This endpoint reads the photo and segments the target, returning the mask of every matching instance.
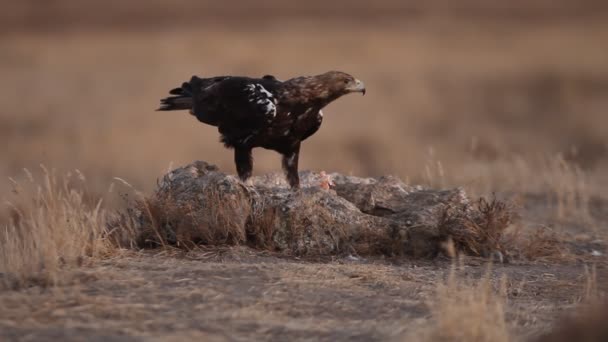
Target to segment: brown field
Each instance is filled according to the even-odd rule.
[[[10,4],[0,18],[0,192],[7,204],[0,213],[0,339],[12,340],[249,340],[414,340],[505,341],[534,339],[550,330],[560,318],[603,298],[608,278],[608,248],[608,6],[598,1],[533,1],[523,5],[504,5],[497,1],[463,1],[457,6],[434,1],[335,2],[310,1],[304,6],[269,0],[258,7],[245,2],[178,1],[169,8],[159,1],[124,3],[62,0],[35,7],[32,1]],[[530,233],[541,227],[546,235],[521,247],[526,257],[506,264],[487,265],[490,260],[466,257],[456,261],[443,257],[432,260],[336,257],[329,260],[295,259],[237,246],[203,247],[193,251],[119,249],[101,238],[109,216],[126,205],[123,197],[152,193],[158,179],[169,169],[198,159],[214,163],[227,172],[234,172],[232,153],[219,144],[216,129],[199,123],[185,112],[154,112],[161,97],[192,75],[274,75],[280,79],[334,69],[346,71],[367,83],[368,95],[344,97],[327,107],[322,130],[304,143],[299,168],[364,176],[395,175],[410,183],[442,188],[461,186],[474,197],[493,193],[517,203],[521,219],[514,228]],[[256,149],[254,170],[257,175],[281,169],[278,154]],[[64,174],[72,174],[64,187]]]

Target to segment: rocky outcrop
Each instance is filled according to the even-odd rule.
[[[279,173],[252,178],[251,184],[244,184],[234,176],[223,174],[216,166],[200,161],[170,171],[161,179],[153,196],[138,205],[136,212],[139,243],[144,245],[155,244],[171,244],[181,246],[196,244],[212,245],[243,244],[293,255],[330,255],[341,254],[368,255],[372,254],[426,256],[436,255],[441,242],[448,238],[451,229],[461,229],[464,221],[477,222],[482,218],[462,189],[436,190],[405,184],[396,177],[363,178],[333,174],[301,172],[302,190],[294,191],[288,187]]]

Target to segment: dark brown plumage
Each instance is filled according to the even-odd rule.
[[[319,130],[323,117],[322,108],[343,95],[354,92],[366,93],[364,84],[350,75],[339,71],[331,71],[320,75],[293,78],[283,82],[270,75],[259,78],[225,76],[206,78],[193,77],[179,88],[169,91],[173,96],[162,99],[160,110],[188,110],[201,122],[218,127],[224,146],[235,149],[235,163],[239,177],[245,182],[251,175],[253,166],[252,148],[260,147],[276,151],[283,155],[282,162],[289,184],[294,188],[299,188],[298,165],[300,143]]]

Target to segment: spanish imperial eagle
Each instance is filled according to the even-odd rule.
[[[281,81],[270,75],[259,78],[224,76],[205,78],[194,76],[180,87],[170,91],[171,96],[161,100],[160,111],[187,110],[200,121],[206,124],[218,127],[222,142],[229,148],[234,148],[234,156],[237,172],[242,181],[246,181],[251,175],[253,167],[252,148],[260,147],[276,151],[282,155],[282,164],[288,182],[292,188],[299,188],[298,161],[301,142],[315,133],[320,127],[323,117],[322,109],[331,102],[348,93],[359,92],[365,94],[365,84],[345,72],[331,71],[320,75],[293,78],[285,81]]]

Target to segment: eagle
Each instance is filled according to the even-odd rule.
[[[187,110],[201,122],[218,128],[221,137],[220,141],[228,148],[234,148],[234,160],[239,178],[244,182],[251,176],[253,168],[252,148],[259,147],[275,151],[282,155],[282,166],[289,184],[294,190],[299,188],[298,162],[301,143],[315,133],[320,128],[323,118],[322,109],[333,101],[346,94],[355,93],[365,94],[366,90],[364,83],[350,75],[339,71],[330,71],[319,75],[297,77],[282,81],[270,75],[257,78],[234,76],[220,76],[205,78],[194,76],[187,82],[169,92],[171,96],[161,99],[160,111]]]

